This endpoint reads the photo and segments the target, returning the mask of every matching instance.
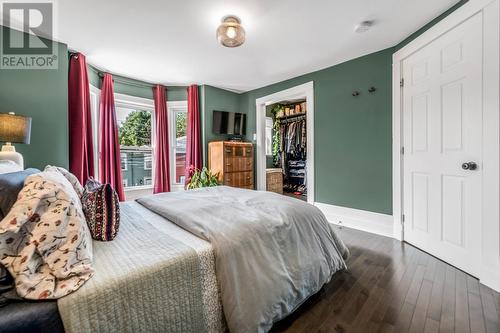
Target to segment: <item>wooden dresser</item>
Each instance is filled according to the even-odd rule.
[[[244,142],[216,141],[218,142],[210,142],[208,152],[208,166],[211,171],[215,173],[219,173],[219,181],[224,185],[248,189],[254,189],[254,151],[252,143]]]

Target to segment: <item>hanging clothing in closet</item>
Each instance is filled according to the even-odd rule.
[[[306,193],[306,170],[307,144],[306,140],[307,136],[306,127],[306,120],[304,115],[296,118],[285,119],[281,121],[280,130],[280,145],[279,158],[284,175],[284,180],[285,184],[284,189],[290,192],[297,192]]]

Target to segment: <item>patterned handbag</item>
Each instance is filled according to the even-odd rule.
[[[93,239],[101,241],[110,241],[114,239],[118,232],[120,220],[120,213],[119,200],[116,191],[112,188],[110,184],[101,184],[92,178],[87,181],[82,198],[82,207]]]

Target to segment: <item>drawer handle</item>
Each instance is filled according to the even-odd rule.
[[[233,151],[230,149],[226,149],[225,151],[226,153],[230,153]]]

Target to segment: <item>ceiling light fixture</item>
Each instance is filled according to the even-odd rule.
[[[354,29],[356,33],[363,33],[367,31],[373,26],[374,22],[375,21],[368,20],[366,21],[360,22],[359,24],[355,26],[355,29]]]
[[[221,21],[220,25],[217,29],[217,38],[220,43],[224,46],[229,47],[237,47],[241,45],[245,42],[245,29],[241,26],[241,22],[239,18],[235,16],[225,16]]]

